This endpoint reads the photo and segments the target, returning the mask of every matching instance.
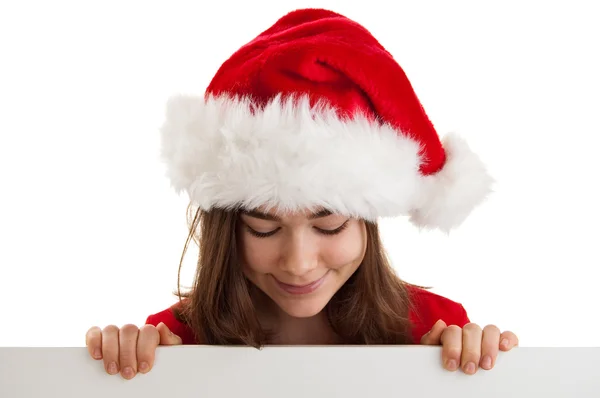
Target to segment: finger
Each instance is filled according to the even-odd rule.
[[[471,375],[476,373],[477,369],[478,369],[481,357],[482,330],[476,323],[469,323],[462,328],[462,343],[461,366],[464,372]]]
[[[119,369],[118,363],[119,355],[119,330],[117,326],[113,325],[108,325],[102,332],[102,356],[104,360],[104,365],[107,373],[114,375],[118,373]]]
[[[89,353],[91,357],[97,360],[102,359],[102,332],[100,328],[96,326],[89,328],[86,334],[86,344]]]
[[[517,346],[518,346],[519,342],[518,338],[514,333],[509,331],[506,331],[501,334],[500,339],[500,349],[503,351],[508,351]]]
[[[160,345],[182,345],[182,339],[178,336],[172,333],[168,327],[164,323],[160,322],[157,326],[160,336]]]
[[[137,348],[137,356],[138,370],[142,373],[147,373],[153,367],[155,358],[155,351],[160,341],[160,336],[158,330],[152,325],[145,325],[139,330]]]
[[[440,339],[442,346],[442,359],[444,367],[449,371],[453,371],[457,370],[460,363],[462,347],[462,329],[456,325],[451,325],[444,329]]]
[[[499,349],[500,334],[500,330],[496,326],[492,325],[487,325],[483,330],[483,335],[481,345],[481,358],[480,365],[483,369],[487,370],[491,370],[493,368],[497,358]]]
[[[421,345],[439,345],[441,344],[440,340],[442,332],[447,326],[444,321],[440,319],[433,326],[431,330],[421,337]]]
[[[119,363],[122,377],[126,379],[130,379],[134,377],[137,372],[137,352],[138,327],[132,324],[127,324],[120,329],[119,336]]]

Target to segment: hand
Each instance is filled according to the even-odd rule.
[[[438,320],[429,332],[422,337],[421,344],[428,345],[442,345],[442,360],[445,369],[455,371],[459,367],[467,374],[475,374],[479,366],[486,370],[492,370],[496,361],[499,350],[508,351],[518,345],[518,337],[510,331],[501,332],[495,325],[488,325],[483,330],[476,324],[470,323],[461,328],[455,325],[447,326],[444,321]]]
[[[103,330],[95,326],[89,329],[86,335],[86,345],[91,356],[97,360],[103,359],[105,369],[108,374],[114,375],[120,372],[123,378],[131,380],[138,372],[147,373],[153,367],[155,356],[155,351],[158,345],[181,345],[182,341],[180,337],[172,333],[165,324],[161,322],[155,327],[151,325],[145,325],[141,328],[130,324],[124,326],[120,329],[113,325],[107,326]]]

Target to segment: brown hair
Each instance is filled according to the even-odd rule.
[[[251,291],[254,287],[245,277],[238,260],[236,231],[240,213],[233,210],[216,209],[209,211],[195,210],[188,206],[188,219],[190,230],[181,259],[179,270],[177,296],[181,299],[175,315],[194,331],[198,343],[216,345],[246,345],[258,348],[268,343],[269,333],[261,328],[251,296]],[[389,263],[382,245],[377,224],[366,222],[367,244],[364,260],[358,269],[328,303],[326,309],[331,326],[345,344],[411,344],[410,301],[406,284],[397,277]],[[193,286],[189,292],[181,293],[180,280],[181,265],[189,244],[193,238],[199,246],[199,257]]]

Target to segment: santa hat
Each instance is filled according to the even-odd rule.
[[[177,96],[169,99],[165,123],[162,128],[162,154],[172,186],[179,192],[186,191],[192,202],[203,208],[253,209],[263,206],[280,211],[324,208],[336,213],[373,221],[381,217],[406,215],[417,226],[448,231],[462,223],[475,207],[481,203],[490,191],[492,180],[479,158],[459,136],[450,134],[440,140],[403,70],[393,58],[365,28],[340,14],[321,9],[305,9],[289,13],[236,52],[222,65],[212,80],[204,96]]]

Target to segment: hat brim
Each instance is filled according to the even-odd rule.
[[[263,107],[256,107],[250,98],[211,95],[206,97],[176,96],[169,100],[164,124],[161,129],[161,155],[167,166],[167,175],[176,192],[186,191],[192,202],[206,210],[216,207],[230,209],[238,208],[253,209],[264,207],[281,212],[325,208],[336,213],[375,222],[379,217],[410,216],[412,222],[421,227],[448,230],[460,224],[476,205],[485,200],[493,181],[480,160],[459,136],[449,135],[443,140],[447,153],[447,159],[443,169],[434,175],[422,176],[419,170],[422,163],[420,143],[391,127],[358,115],[351,118],[340,118],[334,109],[324,104],[311,105],[307,97],[283,99],[277,96]]]

